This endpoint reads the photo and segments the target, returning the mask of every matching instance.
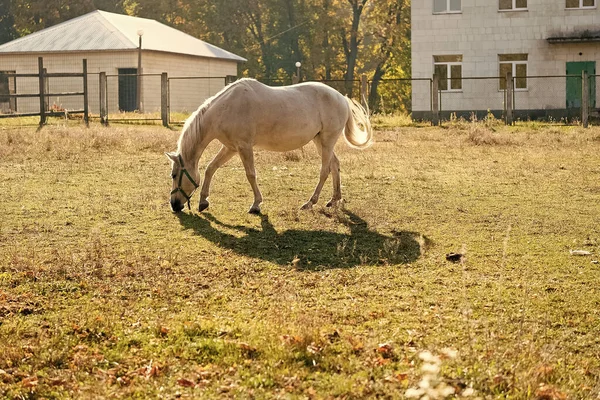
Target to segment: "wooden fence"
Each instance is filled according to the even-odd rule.
[[[0,114],[0,118],[20,117],[29,116],[40,116],[40,126],[45,125],[47,117],[52,116],[66,116],[66,114],[83,114],[83,119],[86,125],[89,125],[89,118],[87,74],[87,59],[82,60],[82,73],[48,73],[44,67],[43,58],[39,56],[38,61],[38,73],[4,73],[4,75],[10,78],[38,78],[39,82],[39,91],[36,93],[17,93],[3,94],[2,96],[10,99],[27,98],[39,98],[39,112],[31,112],[21,113],[17,112],[6,114]],[[46,92],[48,78],[66,78],[79,78],[83,80],[83,90],[76,92],[64,92],[58,93]],[[60,96],[83,96],[83,110],[58,111],[49,109],[47,100],[51,97],[57,97]]]

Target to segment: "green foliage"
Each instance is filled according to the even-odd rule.
[[[116,0],[88,0],[80,2],[70,2],[63,0],[14,0],[0,15],[0,42],[37,31],[97,9],[154,19],[244,57],[249,61],[241,67],[241,74],[270,82],[290,83],[296,71],[295,62],[302,62],[301,74],[302,80],[357,80],[364,73],[372,81],[369,102],[372,110],[384,112],[407,111],[410,107],[409,85],[379,85],[382,78],[407,78],[410,74],[410,0]],[[357,92],[357,84],[348,82],[337,89],[348,94]]]

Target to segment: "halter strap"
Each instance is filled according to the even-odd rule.
[[[184,163],[181,154],[179,154],[178,157],[181,167],[179,179],[178,183],[178,187],[171,191],[171,195],[172,195],[180,191],[185,198],[187,199],[188,209],[191,209],[190,204],[190,199],[194,192],[199,186],[192,177],[188,171],[184,167]],[[190,182],[194,185],[195,189],[188,195],[181,187],[184,175],[187,177]]]

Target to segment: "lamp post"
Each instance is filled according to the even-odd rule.
[[[137,32],[139,38],[138,53],[137,79],[136,92],[136,100],[137,104],[136,104],[138,112],[142,113],[142,103],[141,99],[142,93],[142,37],[144,33],[143,29],[139,29]]]
[[[297,82],[300,82],[300,68],[302,64],[299,61],[295,63],[295,65],[297,70],[296,75]]]

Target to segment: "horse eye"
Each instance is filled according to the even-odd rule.
[[[174,173],[172,176],[173,181],[174,180],[176,179],[176,175]]]

